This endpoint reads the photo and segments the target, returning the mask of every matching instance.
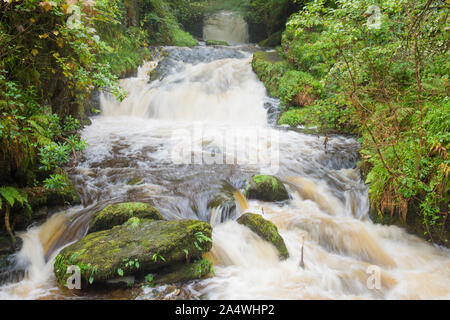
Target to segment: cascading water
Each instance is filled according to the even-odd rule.
[[[239,15],[235,13],[226,11],[222,11],[214,14],[204,20],[203,35],[204,40],[214,40],[225,41],[230,44],[240,44],[248,42],[248,26],[245,20]]]
[[[40,227],[34,227],[23,235],[24,245],[16,259],[28,269],[24,281],[0,287],[0,298],[72,298],[76,293],[58,289],[52,274],[52,259],[62,247],[82,237],[86,231],[90,213],[110,203],[125,201],[142,201],[154,204],[167,219],[193,218],[208,221],[213,225],[213,247],[209,256],[214,263],[215,277],[190,282],[185,288],[192,298],[230,299],[397,299],[450,298],[450,255],[447,249],[431,245],[397,227],[376,225],[370,221],[367,188],[361,180],[356,164],[358,157],[358,144],[353,138],[330,136],[325,150],[323,137],[270,126],[270,112],[277,109],[277,101],[266,96],[265,90],[252,71],[250,65],[251,54],[242,47],[220,48],[168,48],[168,56],[152,71],[161,74],[157,80],[148,83],[148,72],[156,66],[146,62],[140,69],[137,77],[121,80],[121,86],[129,91],[129,97],[120,103],[107,94],[101,96],[102,115],[92,118],[92,124],[84,129],[82,134],[89,144],[71,175],[86,208],[75,207],[63,215],[57,214]],[[237,160],[244,153],[248,158],[276,146],[276,173],[288,187],[292,199],[284,203],[270,203],[253,200],[247,202],[241,193],[247,179],[262,170],[258,162]],[[259,213],[274,223],[285,240],[290,256],[286,261],[279,261],[275,248],[235,221],[242,212]],[[371,288],[368,283],[370,265],[380,270],[380,288]],[[299,267],[301,236],[305,236],[304,269]],[[173,155],[179,155],[188,144],[188,162],[177,162]],[[249,132],[259,133],[255,143],[244,142],[244,135]],[[210,161],[212,154],[223,159],[223,164]],[[138,298],[150,298],[150,293],[145,290]],[[232,144],[226,143],[231,136]]]

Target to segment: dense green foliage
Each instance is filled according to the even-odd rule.
[[[182,29],[175,14],[178,13],[184,22],[191,18],[195,8],[195,7],[188,11],[189,6],[180,4],[179,1],[149,0],[143,2],[142,10],[143,14],[141,18],[140,23],[145,29],[149,31],[152,43],[159,44],[163,44],[181,46],[194,46],[198,43],[191,35]],[[179,11],[173,12],[176,7]],[[182,10],[183,8],[187,10]]]
[[[194,45],[198,42],[182,29],[172,11],[176,1],[170,2],[158,0],[139,1],[106,0],[88,1],[66,0],[45,1],[33,0],[1,1],[0,6],[0,109],[0,185],[19,194],[43,194],[44,190],[61,194],[63,198],[68,191],[73,192],[73,187],[62,167],[76,164],[76,154],[87,145],[77,133],[88,117],[98,106],[91,102],[93,92],[99,89],[108,90],[122,100],[126,93],[117,86],[117,79],[132,74],[143,60],[151,56],[147,46],[153,44]],[[27,197],[10,205],[12,214],[27,205]],[[3,205],[2,212],[8,209]]]
[[[148,45],[194,46],[198,42],[188,31],[200,39],[202,18],[214,11],[228,9],[240,12],[248,23],[253,42],[265,39],[260,45],[274,46],[282,42],[277,54],[259,52],[254,55],[252,66],[271,94],[280,98],[286,109],[278,123],[292,126],[305,125],[326,133],[339,132],[358,134],[361,142],[362,165],[374,209],[373,218],[380,221],[394,220],[399,217],[436,242],[448,244],[448,223],[449,181],[448,152],[450,140],[449,61],[448,2],[434,0],[376,0],[297,1],[293,0],[101,0],[95,1],[61,0],[19,0],[0,2],[0,162],[1,213],[5,213],[5,228],[9,223],[9,208],[12,213],[20,207],[26,207],[30,189],[38,188],[63,194],[73,189],[63,167],[76,164],[76,154],[86,146],[77,133],[92,111],[91,94],[98,89],[108,90],[121,99],[126,95],[117,85],[117,78],[132,74],[143,59],[150,57]]]
[[[303,10],[291,17],[286,26],[280,51],[284,60],[284,71],[277,74],[278,82],[269,84],[269,91],[282,99],[286,106],[306,106],[300,109],[294,108],[281,115],[280,124],[317,126],[323,132],[333,131],[358,133],[360,137],[363,169],[367,174],[371,201],[381,221],[390,216],[415,224],[416,231],[420,230],[435,242],[448,243],[448,226],[446,222],[449,198],[448,165],[448,152],[450,140],[450,108],[448,76],[449,62],[448,5],[440,1],[381,0],[375,2],[376,8],[370,8],[374,1],[337,0],[332,7],[320,0],[308,2]],[[308,94],[313,87],[315,98],[309,103],[297,103],[292,97]],[[271,72],[270,68],[280,68],[273,66],[264,68],[258,74],[264,79],[264,72]]]

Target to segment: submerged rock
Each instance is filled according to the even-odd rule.
[[[277,248],[279,255],[281,259],[285,259],[289,257],[289,254],[283,239],[279,233],[277,228],[272,222],[265,219],[260,215],[251,213],[246,213],[238,218],[237,222],[241,224],[246,226],[265,240],[273,244]]]
[[[25,266],[17,265],[14,255],[0,255],[0,285],[4,285],[10,283],[15,283],[20,281],[24,278],[25,274]]]
[[[236,205],[236,200],[233,193],[237,190],[234,187],[226,183],[223,183],[219,193],[212,199],[208,202],[207,207],[210,212],[210,223],[220,223],[230,219],[234,220],[236,217],[237,208]]]
[[[89,233],[110,229],[115,226],[122,224],[132,217],[135,217],[140,219],[163,220],[165,219],[158,210],[149,204],[137,202],[130,202],[126,203],[121,203],[109,205],[100,211],[94,214],[89,225]]]
[[[247,185],[245,192],[245,196],[249,199],[254,199],[273,202],[274,201],[283,201],[289,199],[289,195],[283,183],[277,178],[273,176],[263,175],[255,175]]]
[[[143,179],[140,177],[135,177],[131,179],[125,184],[132,186],[137,185],[138,185],[143,183]]]
[[[17,282],[23,279],[25,274],[25,265],[17,263],[16,259],[16,255],[20,250],[22,246],[22,240],[20,237],[16,237],[16,243],[13,244],[11,240],[8,235],[0,234],[0,285]]]
[[[66,272],[68,266],[75,265],[79,267],[81,272],[81,280],[84,285],[95,283],[100,283],[120,277],[145,275],[152,272],[161,273],[165,270],[174,270],[185,262],[187,257],[192,261],[200,259],[203,253],[209,251],[212,246],[211,240],[212,227],[207,223],[196,220],[176,220],[170,221],[142,219],[133,216],[125,223],[110,230],[104,230],[89,234],[81,240],[63,249],[57,256],[54,263],[54,270],[56,277],[61,284],[65,284],[67,279],[71,274]]]

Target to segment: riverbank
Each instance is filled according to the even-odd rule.
[[[284,109],[278,123],[293,126],[312,127],[323,133],[350,133],[357,134],[361,143],[361,168],[369,189],[372,207],[371,216],[375,222],[400,225],[434,243],[449,247],[448,202],[448,159],[450,116],[446,110],[449,106],[447,77],[439,62],[448,59],[448,52],[433,41],[443,36],[443,21],[439,11],[431,13],[433,23],[440,31],[433,35],[428,35],[426,24],[420,26],[414,38],[405,43],[403,39],[410,37],[398,29],[392,32],[392,25],[401,23],[407,30],[414,19],[410,14],[420,3],[411,2],[397,11],[382,5],[382,14],[379,27],[373,28],[360,22],[357,13],[365,10],[361,3],[351,10],[339,5],[337,9],[328,8],[324,5],[307,5],[303,10],[291,17],[283,34],[282,45],[272,53],[259,52],[255,54],[252,65],[259,78],[264,82],[270,94],[282,100]],[[349,16],[347,23],[353,28],[334,30],[332,26],[339,25],[342,16]],[[412,45],[420,34],[422,38],[416,45]],[[428,48],[426,53],[419,48]]]

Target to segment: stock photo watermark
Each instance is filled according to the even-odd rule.
[[[379,7],[375,5],[370,5],[372,6],[369,6],[365,13],[366,16],[369,16],[367,20],[367,26],[369,30],[376,30],[381,28],[382,15]]]
[[[258,170],[263,174],[276,174],[279,169],[279,131],[268,128],[255,127],[235,128],[216,128],[208,126],[204,126],[200,123],[194,123],[192,130],[182,129],[176,130],[172,133],[171,140],[172,147],[170,157],[171,161],[175,164],[222,165],[222,164],[247,166],[252,167]]]
[[[369,290],[380,290],[381,288],[381,268],[375,265],[371,265],[367,267],[366,272],[369,276],[366,281],[366,285]]]
[[[75,289],[80,290],[81,290],[81,271],[79,267],[75,265],[71,265],[67,267],[66,274],[70,274],[70,275],[66,281],[66,287],[71,290]]]

